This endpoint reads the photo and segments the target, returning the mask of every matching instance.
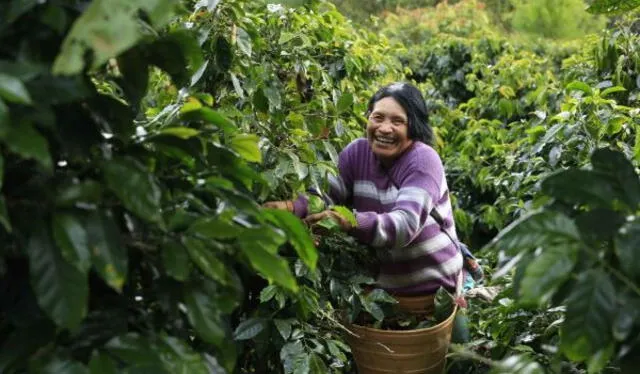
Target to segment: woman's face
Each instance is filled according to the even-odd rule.
[[[408,136],[408,120],[406,112],[402,106],[392,97],[386,97],[377,101],[374,105],[373,109],[368,118],[367,133],[367,137],[373,153],[383,162],[393,161],[397,158],[408,148],[414,143]]]

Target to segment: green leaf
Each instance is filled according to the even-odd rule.
[[[280,358],[284,368],[285,373],[292,373],[294,370],[294,368],[300,365],[301,361],[304,361],[306,356],[304,352],[304,348],[301,340],[296,340],[296,341],[285,344],[280,351]]]
[[[201,133],[198,130],[186,127],[170,127],[168,128],[164,128],[157,134],[162,135],[168,135],[178,137],[182,139],[188,139]]]
[[[575,222],[579,228],[582,237],[586,241],[602,241],[611,239],[618,231],[618,230],[625,222],[625,217],[621,214],[610,209],[597,208],[580,214],[575,218]]]
[[[0,100],[0,139],[4,139],[5,138],[9,128],[10,124],[10,112],[8,107],[1,98]]]
[[[609,363],[615,352],[615,345],[612,343],[607,346],[598,350],[593,356],[588,359],[587,364],[587,373],[600,373],[607,365]]]
[[[258,242],[257,245],[248,246],[243,244],[242,249],[254,269],[266,278],[292,291],[297,291],[298,287],[295,279],[290,269],[287,261],[278,255],[267,250],[264,246],[260,246]]]
[[[587,9],[588,12],[598,14],[614,14],[618,13],[627,12],[639,6],[640,6],[640,0],[593,0],[590,4]]]
[[[607,149],[599,149],[594,152],[591,157],[591,162],[595,170],[608,176],[608,180],[615,190],[614,196],[616,196],[626,203],[629,208],[636,210],[640,205],[640,179],[636,173],[634,167],[630,161],[620,152]]]
[[[233,137],[230,142],[230,147],[241,156],[241,157],[250,162],[262,163],[262,154],[259,147],[258,143],[260,139],[257,135],[249,134],[240,134]]]
[[[87,313],[88,291],[87,276],[65,261],[54,246],[51,236],[47,229],[47,225],[35,221],[34,226],[36,230],[31,234],[26,247],[26,251],[29,258],[30,277],[32,286],[39,305],[56,324],[64,328],[72,329],[78,326]]]
[[[614,187],[614,182],[605,174],[601,172],[593,170],[568,169],[550,176],[542,182],[542,191],[546,194],[564,202],[575,204],[585,204],[595,207],[602,207],[607,208],[612,207],[614,199],[619,197]]]
[[[186,86],[191,85],[192,78],[201,67],[207,68],[204,62],[203,51],[198,41],[197,35],[191,30],[177,28],[162,35],[160,39],[156,40],[145,48],[147,61],[163,70],[170,75],[175,84],[182,86]]]
[[[297,321],[295,319],[274,319],[273,321],[276,327],[276,328],[282,337],[286,342],[291,335],[292,328],[293,324]]]
[[[7,74],[0,73],[0,98],[2,98],[9,102],[27,105],[32,104],[32,100],[27,90],[22,81],[15,77]]]
[[[103,192],[102,187],[98,182],[91,180],[86,180],[81,182],[71,181],[59,187],[56,194],[55,201],[56,205],[60,207],[72,207],[79,203],[95,204],[101,201]]]
[[[184,300],[187,310],[187,316],[197,335],[206,342],[219,346],[225,344],[226,329],[220,317],[220,310],[214,297],[204,288],[192,286],[187,289],[184,294]]]
[[[165,368],[168,373],[201,374],[210,374],[202,356],[196,352],[185,342],[175,337],[167,336],[163,334],[156,345],[156,349]]]
[[[70,31],[67,35],[55,60],[52,69],[54,74],[74,75],[80,73],[85,67],[86,62],[91,61],[91,66],[95,68],[107,62],[109,58],[115,57],[135,45],[145,35],[144,28],[139,26],[141,22],[139,15],[142,10],[154,27],[159,29],[171,20],[176,2],[175,0],[152,0],[148,1],[136,0],[94,0],[84,11],[80,17],[76,19]],[[91,58],[87,59],[88,54]]]
[[[500,361],[495,363],[493,368],[488,374],[544,374],[545,370],[542,369],[539,364],[532,359],[524,355],[518,356],[510,356]]]
[[[338,113],[342,113],[350,110],[353,105],[353,103],[354,99],[353,94],[346,92],[341,95],[337,103],[337,107]]]
[[[619,86],[612,86],[614,87],[610,87],[602,91],[600,94],[601,97],[605,97],[611,94],[619,92],[623,92],[627,90],[623,87]]]
[[[107,185],[122,202],[126,208],[141,218],[154,223],[162,223],[162,219],[160,202],[161,198],[161,190],[157,183],[151,174],[147,172],[143,166],[138,163],[135,159],[129,158],[116,158],[105,163],[103,168],[105,180]]]
[[[117,363],[110,356],[103,352],[94,351],[94,353],[89,363],[90,374],[118,374]]]
[[[101,212],[97,211],[89,214],[86,219],[85,226],[89,236],[89,244],[91,249],[93,266],[97,272],[110,287],[117,291],[121,291],[126,279],[128,264],[127,250],[122,244],[119,230],[112,216],[107,212]]]
[[[16,153],[25,158],[35,160],[43,166],[47,172],[53,171],[53,165],[49,150],[48,140],[43,136],[31,124],[23,123],[18,126],[11,126],[6,136],[5,143],[11,151]]]
[[[325,374],[329,372],[330,372],[328,368],[322,359],[319,355],[315,353],[311,353],[309,361],[309,374]]]
[[[620,230],[618,234],[615,238],[615,250],[619,260],[620,266],[626,275],[635,280],[640,279],[640,269],[638,269],[638,264],[640,264],[640,251],[638,250],[640,247],[640,223],[637,219],[624,225]]]
[[[559,246],[544,247],[542,251],[527,267],[519,289],[521,302],[526,304],[535,305],[542,305],[549,301],[556,290],[567,280],[571,277],[572,273],[571,271],[575,265],[579,248],[571,245],[563,245]]]
[[[213,248],[207,245],[201,240],[190,237],[183,238],[183,243],[187,250],[192,260],[203,273],[212,279],[217,281],[223,284],[227,284],[229,276],[224,263],[216,255]]]
[[[240,323],[237,327],[234,333],[234,340],[247,340],[252,339],[255,337],[267,327],[268,321],[262,318],[251,318]]]
[[[271,219],[271,221],[277,224],[286,234],[289,241],[292,245],[300,258],[311,270],[315,269],[318,257],[317,251],[307,229],[299,218],[292,214],[286,211],[274,209],[266,210],[266,211]]]
[[[82,363],[68,359],[62,359],[57,357],[52,360],[46,364],[46,366],[42,368],[42,371],[38,371],[43,374],[89,374],[89,370]]]
[[[357,221],[354,213],[350,209],[343,206],[334,206],[330,209],[338,213],[341,217],[349,222],[352,226],[352,227],[356,227],[357,225]]]
[[[510,254],[515,254],[522,250],[535,248],[541,246],[549,246],[576,243],[580,243],[580,237],[578,229],[573,221],[563,214],[551,211],[544,211],[531,213],[523,216],[502,230],[493,240],[490,245],[496,246],[496,248],[504,250]]]
[[[162,244],[162,257],[163,263],[168,275],[179,281],[184,281],[188,279],[190,272],[190,259],[189,254],[186,248],[176,241],[170,240]]]
[[[577,81],[573,81],[566,86],[566,90],[570,91],[574,90],[581,91],[590,96],[593,92],[590,86],[587,84],[583,82]]]
[[[615,319],[616,309],[616,291],[609,276],[601,269],[591,269],[580,274],[572,292],[566,302],[567,309],[564,323],[561,328],[561,342],[560,347],[563,353],[573,361],[581,362],[589,359],[601,349],[612,343],[611,321]]]
[[[196,220],[189,228],[187,232],[191,234],[195,234],[203,238],[216,239],[231,239],[237,237],[243,232],[242,228],[234,223],[228,218],[218,216],[220,217],[203,217]]]
[[[53,236],[57,245],[61,252],[63,258],[81,272],[86,274],[91,265],[91,253],[89,247],[89,238],[82,218],[72,214],[66,213],[55,213],[52,220],[52,226]]]
[[[163,367],[160,355],[156,346],[151,340],[136,333],[128,333],[128,334],[112,338],[105,346],[111,356],[126,364],[131,369],[146,369],[149,373],[153,372],[161,374],[170,374]]]
[[[0,223],[8,233],[12,232],[12,229],[10,220],[6,205],[6,204],[4,196],[0,195]]]

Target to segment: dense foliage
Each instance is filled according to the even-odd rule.
[[[353,373],[343,322],[364,312],[381,322],[384,304],[393,303],[384,292],[365,293],[376,265],[374,254],[351,239],[335,234],[316,236],[290,213],[260,208],[265,200],[291,198],[311,187],[324,188],[326,173],[334,173],[338,149],[362,134],[366,99],[382,83],[404,79],[415,81],[425,93],[452,191],[459,234],[474,248],[482,248],[485,269],[504,290],[492,304],[471,304],[472,343],[457,348],[452,360],[457,372],[594,372],[613,368],[631,371],[638,353],[640,287],[635,234],[640,185],[634,166],[640,162],[639,116],[640,56],[633,17],[624,17],[601,35],[577,42],[537,42],[507,35],[491,21],[497,6],[512,11],[507,1],[462,1],[388,14],[368,28],[356,27],[326,1],[300,1],[300,8],[246,1],[10,1],[0,18],[0,312],[0,371],[10,373],[223,372]],[[629,11],[637,1],[591,1],[593,12]],[[371,2],[388,8],[392,2]]]

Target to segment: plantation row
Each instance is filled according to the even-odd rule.
[[[326,174],[334,173],[339,150],[363,134],[367,98],[385,82],[413,80],[425,95],[452,193],[459,236],[482,256],[484,269],[503,290],[493,303],[472,302],[469,311],[472,340],[450,359],[461,372],[596,372],[612,367],[630,371],[639,352],[640,279],[636,215],[640,201],[640,183],[634,167],[640,159],[639,121],[640,53],[632,15],[621,18],[603,34],[572,42],[538,42],[512,37],[493,27],[482,3],[474,0],[388,15],[367,29],[355,26],[326,1],[312,1],[298,8],[240,0],[212,1],[108,1],[88,1],[28,2],[12,0],[0,20],[0,261],[0,373],[178,373],[349,373],[355,370],[345,338],[343,310],[380,317],[388,295],[361,292],[374,281],[367,270],[375,268],[375,254],[341,234],[314,235],[291,213],[260,207],[267,200],[290,199],[311,187],[326,191]]]

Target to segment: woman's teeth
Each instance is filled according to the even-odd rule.
[[[393,144],[394,142],[394,140],[392,139],[380,137],[376,137],[375,140],[381,143],[386,144]]]

